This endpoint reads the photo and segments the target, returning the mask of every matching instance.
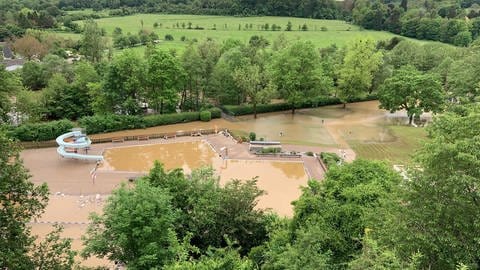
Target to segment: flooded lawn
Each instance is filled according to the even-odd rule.
[[[195,122],[155,127],[146,129],[125,131],[103,134],[92,135],[92,137],[109,137],[135,135],[152,133],[171,132],[182,130],[187,130],[221,128],[243,131],[244,133],[255,132],[258,139],[263,138],[267,140],[278,140],[285,144],[291,144],[332,147],[347,148],[352,148],[358,152],[358,156],[362,158],[398,160],[399,161],[408,160],[409,156],[420,144],[408,136],[418,136],[425,138],[423,128],[416,128],[413,132],[411,127],[406,127],[407,119],[405,111],[392,114],[380,108],[378,100],[348,104],[345,110],[342,105],[327,106],[318,108],[298,110],[294,116],[289,111],[261,114],[255,120],[252,115],[238,117],[232,122],[221,119],[215,119],[210,122]],[[385,149],[385,151],[378,151],[372,148],[372,144]],[[430,118],[428,114],[423,118]],[[405,132],[400,129],[410,130]],[[395,150],[400,147],[400,152]]]
[[[142,172],[148,172],[152,167],[155,160],[157,160],[164,164],[165,169],[169,170],[177,168],[182,168],[185,172],[190,172],[194,169],[214,164],[216,159],[218,159],[216,154],[207,143],[198,141],[188,142],[165,144],[157,144],[121,147],[106,149],[103,155],[105,160],[101,169],[119,171]]]

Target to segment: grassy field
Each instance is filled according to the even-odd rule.
[[[359,158],[385,160],[393,164],[407,164],[411,159],[412,154],[421,147],[423,142],[428,139],[425,129],[405,126],[389,126],[388,128],[396,140],[392,142],[378,143],[374,142],[370,143],[366,143],[361,141],[349,140],[348,142]]]
[[[252,35],[261,35],[271,41],[283,33],[288,40],[310,40],[319,47],[326,47],[333,44],[343,46],[354,39],[368,37],[378,41],[391,38],[396,35],[387,32],[364,30],[359,27],[343,21],[331,20],[321,20],[286,17],[238,17],[218,16],[184,15],[142,14],[137,14],[132,16],[102,18],[95,21],[107,31],[107,36],[111,37],[115,27],[120,27],[124,33],[136,33],[143,28],[157,33],[161,39],[167,34],[174,36],[174,41],[164,41],[160,46],[168,48],[176,48],[180,49],[188,44],[188,40],[196,39],[200,41],[209,38],[221,42],[229,38],[237,39],[247,42]],[[264,31],[259,27],[268,23],[270,27],[275,24],[281,27],[281,31]],[[308,31],[300,31],[298,27],[304,24],[308,25]],[[292,24],[292,31],[284,31],[289,20]],[[198,27],[204,28],[204,30],[187,29],[189,22],[193,28]],[[186,38],[185,42],[180,41],[182,35]],[[75,35],[68,34],[68,38],[75,38]],[[159,24],[157,28],[153,27],[154,23]],[[57,33],[62,36],[67,33]]]

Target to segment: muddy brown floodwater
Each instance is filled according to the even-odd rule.
[[[313,145],[348,148],[347,141],[352,139],[364,142],[388,142],[395,139],[385,127],[390,124],[407,123],[406,113],[402,111],[392,114],[385,110],[379,108],[379,101],[368,101],[348,104],[345,110],[341,104],[310,109],[299,109],[294,116],[289,111],[260,114],[256,120],[251,115],[237,117],[235,121],[227,121],[223,119],[215,119],[209,122],[194,122],[140,129],[92,135],[91,138],[101,138],[138,135],[142,134],[171,132],[200,129],[226,128],[248,132],[255,132],[258,138],[263,138],[267,140],[277,140],[287,144]],[[423,118],[429,118],[429,114],[424,114]]]
[[[301,193],[300,186],[306,186],[308,179],[302,162],[274,161],[252,160],[226,160],[221,167],[217,170],[221,177],[221,183],[225,183],[231,179],[248,179],[257,178],[257,183],[259,188],[266,191],[268,193],[261,197],[258,203],[258,208],[270,209],[282,216],[287,216],[291,217],[293,214],[293,209],[291,202],[299,198]]]
[[[296,161],[258,160],[249,156],[246,145],[238,145],[230,138],[217,136],[209,140],[217,150],[225,146],[230,148],[229,155],[237,155],[238,159],[222,160],[207,142],[199,138],[181,137],[170,140],[151,140],[147,142],[137,142],[131,141],[118,144],[112,143],[92,145],[91,154],[104,154],[105,162],[98,171],[96,180],[93,182],[89,172],[96,166],[91,163],[60,158],[54,148],[23,150],[22,156],[35,184],[48,183],[51,193],[50,202],[44,215],[31,225],[33,233],[43,236],[49,231],[53,222],[59,222],[65,225],[64,236],[73,238],[73,247],[78,250],[82,245],[80,239],[87,226],[89,212],[100,212],[111,191],[130,178],[143,175],[149,170],[155,160],[161,161],[167,169],[181,167],[187,172],[204,165],[211,165],[219,175],[222,185],[231,179],[246,179],[257,178],[258,186],[268,193],[259,199],[258,207],[271,209],[281,215],[292,216],[293,212],[291,202],[297,199],[301,193],[300,187],[307,184],[308,178],[304,164],[315,165],[316,160],[303,158]],[[218,119],[208,122],[195,122],[141,129],[91,135],[92,138],[104,138],[202,129],[225,128],[257,133],[257,138],[281,141],[291,151],[333,151],[338,153],[338,148],[347,149],[349,161],[355,157],[355,153],[350,149],[349,142],[369,143],[374,142],[388,142],[396,139],[385,127],[393,122],[406,122],[406,116],[403,111],[392,115],[378,108],[379,103],[375,101],[349,104],[345,110],[341,105],[299,110],[295,115],[285,112],[261,114],[256,120],[251,116],[238,117],[234,122]],[[81,264],[92,266],[106,265],[111,266],[111,261],[92,258]]]
[[[164,144],[160,144],[120,147],[106,149],[103,154],[105,160],[101,168],[107,170],[121,171],[148,172],[152,167],[155,160],[159,161],[164,164],[165,169],[169,170],[177,168],[181,168],[188,173],[192,170],[203,166],[214,165],[217,155],[206,142],[195,141],[188,142]]]

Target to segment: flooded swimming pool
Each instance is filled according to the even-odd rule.
[[[148,172],[152,167],[155,160],[157,160],[164,164],[165,169],[169,170],[177,168],[181,168],[188,172],[194,169],[214,164],[218,158],[216,154],[206,142],[200,141],[188,142],[162,144],[157,144],[134,146],[112,148],[104,150],[104,162],[101,168],[105,170],[140,172]]]
[[[302,162],[282,161],[247,160],[228,160],[223,162],[222,167],[216,170],[220,173],[221,183],[225,183],[231,179],[248,179],[257,178],[257,184],[260,189],[265,190],[267,194],[259,198],[258,208],[271,209],[276,213],[282,216],[293,216],[293,209],[291,202],[298,199],[301,194],[301,186],[306,186],[308,181],[308,177],[306,173]]]

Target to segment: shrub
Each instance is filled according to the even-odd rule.
[[[201,111],[200,114],[200,120],[206,122],[210,121],[212,117],[211,116],[211,112],[209,111]]]
[[[322,152],[320,153],[320,157],[324,164],[329,168],[332,166],[336,166],[341,160],[341,159],[336,153]]]
[[[69,132],[74,126],[73,122],[66,120],[61,120],[57,121],[54,121],[42,123],[24,124],[17,127],[9,131],[10,136],[17,139],[21,141],[41,141],[52,140],[64,133]]]
[[[172,35],[170,34],[166,34],[164,38],[164,40],[169,41],[173,41],[174,39]]]
[[[211,117],[212,119],[221,118],[221,111],[222,113],[221,109],[214,107],[207,110],[210,111],[211,115]]]
[[[256,139],[256,133],[252,132],[251,133],[250,131],[249,136],[250,141],[255,141]]]
[[[321,29],[321,31],[328,31],[328,28],[324,26],[322,26]],[[350,31],[350,28],[349,28],[345,31]]]
[[[307,156],[313,156],[313,152],[309,151],[305,153]]]
[[[183,42],[186,41],[186,37],[185,36],[181,36],[180,40]]]
[[[264,153],[280,153],[281,151],[281,149],[279,148],[271,147],[267,147],[265,148],[264,148],[259,152]]]

